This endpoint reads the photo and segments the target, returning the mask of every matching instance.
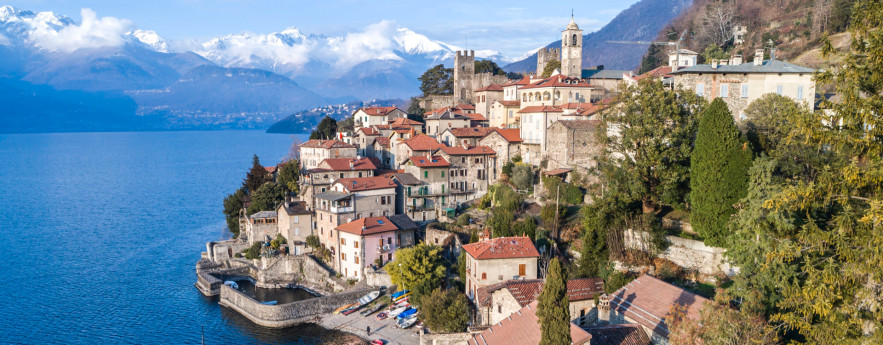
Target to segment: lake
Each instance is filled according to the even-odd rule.
[[[352,336],[310,325],[278,330],[262,328],[199,293],[195,286],[195,264],[208,241],[229,238],[222,212],[223,197],[239,187],[255,153],[265,165],[274,165],[286,156],[293,137],[282,134],[266,134],[261,131],[202,131],[190,132],[80,133],[29,134],[0,135],[0,246],[4,264],[0,276],[0,344],[66,343],[79,344],[106,343],[200,343],[203,328],[207,344],[337,344]]]

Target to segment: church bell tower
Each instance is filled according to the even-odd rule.
[[[582,56],[583,38],[582,31],[575,22],[572,15],[571,21],[562,32],[561,63],[561,73],[567,77],[578,78],[582,78]]]

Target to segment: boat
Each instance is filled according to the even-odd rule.
[[[379,291],[373,291],[369,293],[360,298],[358,301],[361,305],[366,305],[373,301],[379,297],[380,293]]]
[[[376,319],[379,320],[383,320],[387,318],[388,317],[388,313],[386,312],[380,312],[380,313],[376,315]]]
[[[395,299],[409,292],[408,290],[401,290],[396,292],[391,295],[392,298]]]
[[[405,303],[407,303],[409,299],[409,297],[405,297],[405,298],[399,300],[394,304],[403,305]]]
[[[376,339],[371,341],[371,345],[384,345],[384,341],[380,339]]]
[[[396,316],[397,319],[404,319],[409,318],[411,315],[415,315],[417,312],[417,310],[413,308],[409,309],[408,309]]]
[[[395,324],[395,326],[400,328],[407,322],[412,319],[416,319],[416,315],[411,315],[411,316],[397,320]]]
[[[409,291],[405,291],[404,293],[396,297],[393,297],[393,301],[396,302],[397,302],[411,295],[411,292]]]
[[[346,309],[341,312],[344,315],[348,315],[355,312],[356,311],[363,305],[357,303]]]
[[[238,284],[234,281],[226,281],[225,280],[224,285],[227,285],[234,289],[237,289],[238,291],[239,287]]]
[[[376,312],[386,307],[386,304],[381,303],[377,303],[373,308],[363,310],[363,311],[359,313],[363,316],[367,316]]]
[[[417,319],[415,315],[414,317],[407,319],[401,324],[400,328],[405,329],[406,329],[412,326],[416,323],[417,323]]]
[[[274,301],[269,301],[261,302],[259,303],[266,305],[276,305],[277,303],[277,301],[273,300]]]
[[[357,305],[357,303],[352,303],[354,304],[347,304],[340,307],[335,310],[334,310],[333,314],[338,314],[349,308],[354,307],[352,306]]]
[[[406,310],[410,308],[411,307],[400,307],[388,313],[389,317],[395,317],[397,316]]]

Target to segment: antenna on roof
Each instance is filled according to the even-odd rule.
[[[776,52],[775,43],[772,39],[769,39],[767,42],[768,47],[769,45],[770,53],[770,60],[775,60],[775,50]]]
[[[571,17],[573,21],[574,18],[574,12],[573,7],[571,11]]]

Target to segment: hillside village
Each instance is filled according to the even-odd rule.
[[[245,182],[258,181],[240,196],[232,195],[224,204],[235,239],[209,243],[197,270],[202,291],[226,293],[217,280],[202,274],[243,268],[264,286],[310,285],[326,295],[362,289],[408,290],[422,327],[392,342],[434,344],[682,344],[702,333],[689,325],[712,327],[709,314],[737,325],[757,344],[820,338],[809,325],[782,330],[767,327],[767,318],[788,308],[800,309],[799,301],[766,299],[781,295],[763,283],[738,277],[762,275],[754,265],[759,253],[733,245],[742,237],[755,238],[751,231],[727,230],[762,222],[749,213],[766,209],[752,201],[774,175],[815,176],[799,163],[818,158],[787,139],[782,117],[834,113],[842,109],[817,93],[816,69],[778,60],[774,46],[745,57],[735,48],[731,56],[698,63],[701,54],[687,49],[669,50],[667,64],[642,74],[582,65],[582,31],[573,19],[561,27],[562,47],[539,50],[536,71],[513,79],[504,74],[476,73],[474,52],[458,51],[453,64],[451,94],[425,94],[406,110],[395,107],[362,107],[352,112],[352,128],[317,134],[320,138],[294,144],[290,161],[264,167],[256,161]],[[852,323],[851,335],[872,344],[879,336],[879,319],[872,316]],[[569,341],[548,340],[547,319],[557,305],[567,316],[562,331]],[[738,45],[745,28],[735,27],[731,39]],[[799,161],[795,167],[775,160],[780,156]],[[318,279],[303,271],[312,267],[323,275]],[[878,300],[868,311],[879,316]],[[254,321],[261,315],[242,313]],[[791,318],[775,322],[798,323]]]

